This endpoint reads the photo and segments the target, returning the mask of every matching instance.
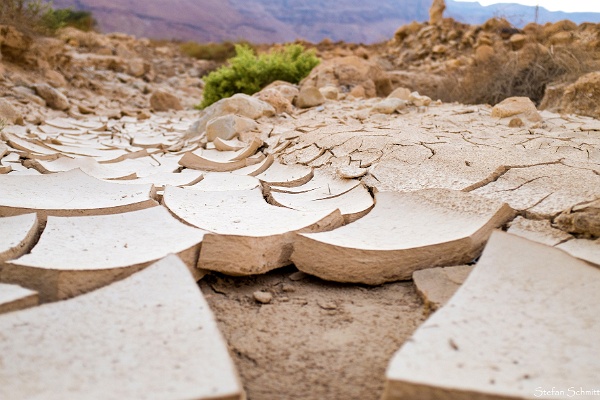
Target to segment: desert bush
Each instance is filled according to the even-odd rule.
[[[519,52],[498,52],[485,61],[480,61],[463,69],[448,75],[441,80],[435,88],[419,88],[421,92],[448,102],[454,101],[466,104],[489,104],[494,105],[508,97],[517,96],[529,97],[538,106],[544,95],[546,86],[552,83],[563,82],[574,80],[581,75],[598,69],[599,65],[598,61],[585,49],[571,46],[548,48],[533,45]]]
[[[74,11],[70,9],[53,9],[51,2],[39,0],[2,0],[0,3],[0,24],[12,25],[25,32],[29,33],[52,34],[58,29],[67,26],[72,26],[84,30],[91,30],[96,26],[96,22],[90,12],[80,11]]]
[[[253,94],[259,91],[267,85],[277,80],[281,80],[293,83],[299,83],[320,62],[313,51],[305,51],[303,46],[296,44],[290,44],[281,49],[257,56],[252,49],[244,45],[235,45],[236,56],[229,60],[229,65],[212,72],[204,78],[205,83],[203,101],[197,108],[204,108],[223,98],[229,97],[237,93]]]
[[[190,42],[182,43],[180,46],[181,51],[188,56],[199,59],[223,62],[235,56],[236,53],[235,48],[235,43],[226,41],[221,43],[201,43],[203,44],[191,41]],[[245,43],[248,47],[249,44]]]

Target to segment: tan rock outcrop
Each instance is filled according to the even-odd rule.
[[[444,0],[433,0],[432,4],[429,10],[429,23],[432,25],[436,25],[442,22],[443,17],[443,13],[446,7]]]

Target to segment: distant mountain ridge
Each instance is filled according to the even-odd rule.
[[[157,39],[194,40],[200,42],[232,40],[246,40],[258,43],[286,42],[301,39],[317,43],[326,38],[335,41],[362,43],[380,42],[390,39],[398,27],[412,21],[427,21],[431,0],[379,0],[376,7],[369,2],[353,0],[239,0],[140,0],[54,0],[54,6],[92,11],[103,33],[120,32]],[[518,27],[534,21],[535,7],[512,4],[497,4],[485,7],[475,3],[469,3],[447,0],[446,16],[466,23],[479,24],[493,17],[505,17]],[[575,13],[553,12],[540,8],[539,23],[553,22],[568,18],[576,23],[587,22],[600,22],[600,13]]]

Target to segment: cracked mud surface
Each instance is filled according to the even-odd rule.
[[[233,278],[220,275],[211,275],[200,281],[200,286],[216,317],[220,328],[230,346],[230,351],[238,367],[249,400],[323,399],[374,400],[382,397],[384,382],[384,373],[391,356],[425,319],[425,309],[411,282],[400,282],[373,287],[330,283],[301,273],[291,266],[262,276],[243,278]],[[269,292],[274,297],[269,304],[261,304],[252,297],[255,291]]]

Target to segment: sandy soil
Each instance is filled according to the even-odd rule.
[[[381,398],[384,384],[384,373],[391,356],[425,319],[425,309],[411,282],[400,282],[373,287],[326,282],[299,272],[293,266],[277,270],[262,276],[230,278],[219,274],[212,274],[200,281],[200,286],[218,320],[219,326],[228,343],[250,400],[272,400],[299,399],[309,400],[346,399],[368,400]],[[261,304],[252,297],[255,291],[269,292],[274,297],[269,304]]]

